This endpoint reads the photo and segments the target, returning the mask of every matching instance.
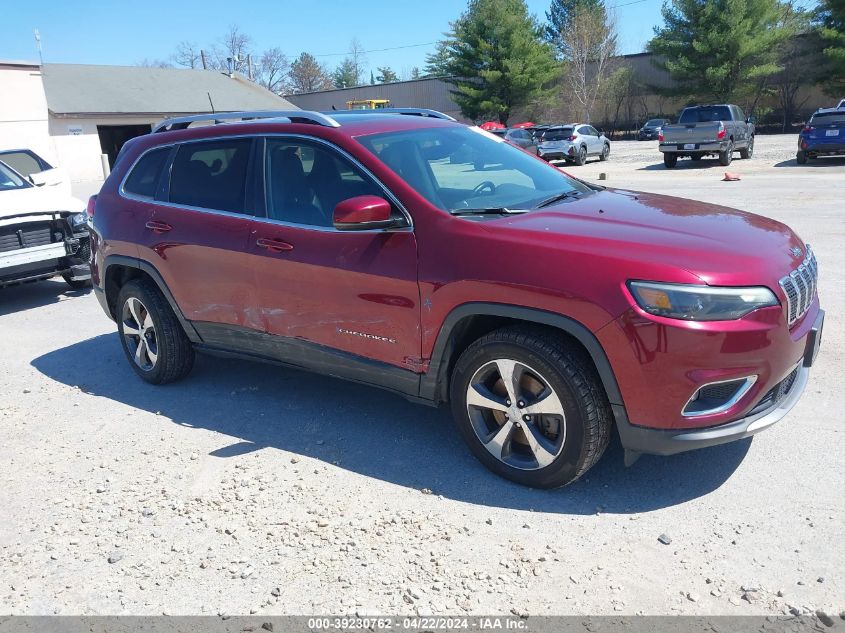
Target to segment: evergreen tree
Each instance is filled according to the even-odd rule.
[[[648,44],[648,50],[658,56],[657,65],[669,71],[677,87],[663,92],[679,96],[727,102],[749,97],[755,100],[762,93],[771,77],[782,69],[779,59],[782,46],[794,33],[786,19],[788,10],[776,0],[671,0],[663,6],[664,27],[655,27],[655,36]]]
[[[313,55],[303,52],[296,60],[292,62],[288,77],[291,90],[294,94],[299,93],[327,90],[331,88],[333,83],[331,78],[324,68],[316,59]]]
[[[332,80],[335,86],[339,88],[344,88],[353,87],[359,85],[359,75],[353,60],[349,58],[345,58],[332,74]]]
[[[379,74],[375,79],[380,83],[389,83],[398,81],[399,79],[398,75],[389,67],[377,67]]]
[[[827,92],[836,97],[845,97],[845,0],[824,0],[819,8],[819,15],[821,26],[819,33],[823,41],[823,53],[826,62],[822,79],[822,84]]]
[[[524,0],[470,0],[466,10],[454,24],[445,41],[443,70],[455,88],[451,94],[464,115],[469,118],[495,117],[505,125],[513,108],[550,97],[553,89],[547,87],[555,80],[560,70],[549,45],[541,40],[540,27],[529,13]]]
[[[556,55],[559,59],[569,59],[569,54],[567,46],[566,35],[578,10],[586,11],[599,10],[604,14],[606,10],[603,0],[552,0],[549,10],[545,12],[547,23],[543,28],[543,38],[554,47]]]

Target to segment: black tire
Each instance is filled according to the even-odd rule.
[[[754,150],[754,136],[751,136],[748,141],[748,143],[746,147],[740,150],[740,157],[743,159],[748,159],[752,158]]]
[[[734,149],[733,142],[731,141],[725,151],[719,152],[719,159],[720,165],[725,166],[729,166],[733,159],[733,155]]]
[[[576,480],[598,461],[609,443],[612,415],[606,395],[592,363],[584,351],[575,345],[567,345],[565,339],[545,330],[516,326],[498,329],[476,341],[462,353],[453,371],[450,388],[450,398],[453,417],[459,432],[477,458],[495,473],[521,484],[538,488],[560,487]],[[560,446],[555,457],[544,466],[527,469],[514,466],[494,455],[480,439],[467,402],[471,382],[484,368],[494,364],[497,359],[510,359],[521,365],[538,374],[558,398],[563,412],[563,426],[558,428]],[[509,453],[516,456],[518,450],[527,451],[527,445],[514,436],[514,440],[506,439]],[[531,423],[538,433],[546,433],[543,418],[542,414]],[[518,427],[515,433],[526,433],[528,421],[519,421],[526,427]],[[499,433],[494,426],[493,434]]]
[[[807,154],[803,151],[798,151],[796,154],[796,162],[799,164],[806,164],[808,159]]]
[[[146,280],[132,280],[122,287],[117,298],[117,322],[121,343],[129,363],[137,375],[151,384],[164,384],[177,381],[185,377],[192,369],[195,355],[194,350],[179,321],[165,298],[152,281]],[[129,339],[135,338],[125,330],[133,323],[123,317],[131,299],[139,301],[151,320],[153,327],[152,337],[148,346],[154,343],[156,355],[151,367],[144,369],[135,361],[135,352],[140,343],[133,350]]]
[[[603,147],[602,152],[600,156],[600,161],[606,161],[609,159],[610,151],[610,145],[609,143],[605,143]]]
[[[663,156],[664,164],[667,169],[671,169],[675,167],[677,163],[678,158],[676,154],[670,153],[664,153]]]
[[[587,159],[587,151],[586,147],[582,146],[578,151],[575,157],[574,162],[577,166],[582,166],[586,163]]]
[[[76,280],[72,279],[70,274],[63,274],[62,277],[66,284],[73,290],[82,290],[87,289],[92,287],[92,283],[91,279],[80,280]]]

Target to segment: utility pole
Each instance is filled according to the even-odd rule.
[[[205,51],[201,49],[200,54],[201,58],[202,66],[204,70],[207,70],[207,61]]]
[[[43,65],[43,53],[40,33],[37,27],[34,31],[34,36],[39,56],[40,64]]]
[[[248,54],[247,57],[248,73],[248,77],[250,81],[253,81],[254,79],[253,67],[251,54]]]

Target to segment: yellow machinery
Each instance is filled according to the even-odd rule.
[[[386,99],[366,99],[362,100],[351,100],[346,102],[347,108],[349,110],[366,110],[386,108],[390,106],[390,101]]]

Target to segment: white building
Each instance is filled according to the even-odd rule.
[[[102,154],[106,154],[111,165],[123,143],[130,138],[149,132],[154,123],[170,116],[240,110],[280,110],[299,109],[287,101],[238,74],[231,76],[215,71],[161,68],[64,64],[46,64],[0,61],[0,149],[30,148],[50,162],[67,170],[73,182],[103,180]]]

